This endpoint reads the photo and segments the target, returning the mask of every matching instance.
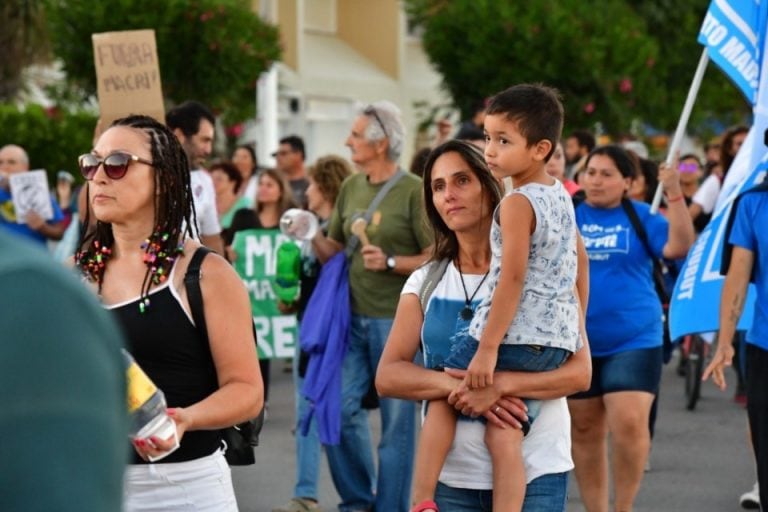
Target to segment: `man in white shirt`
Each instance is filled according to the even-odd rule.
[[[203,167],[204,162],[211,155],[214,136],[215,118],[208,108],[196,101],[187,101],[175,107],[166,113],[166,124],[175,134],[185,151],[190,165],[190,178],[196,217],[196,231],[202,244],[214,250],[220,254],[224,254],[221,230],[216,207],[216,198],[212,180]]]

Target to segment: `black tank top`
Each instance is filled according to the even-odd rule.
[[[143,314],[139,311],[138,300],[111,307],[122,327],[129,345],[129,349],[138,364],[165,395],[168,407],[186,407],[202,400],[218,389],[217,375],[208,344],[204,342],[168,285],[150,294],[151,305]],[[219,431],[200,430],[185,433],[178,449],[161,462],[182,462],[210,455],[221,446]],[[131,447],[132,463],[139,464],[145,463]]]

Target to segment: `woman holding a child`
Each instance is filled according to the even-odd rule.
[[[520,428],[525,416],[519,396],[544,400],[536,421],[523,442],[523,456],[527,482],[523,511],[565,511],[568,472],[573,466],[570,453],[570,422],[564,396],[586,388],[589,381],[589,351],[586,346],[575,354],[561,367],[553,371],[532,373],[498,372],[492,385],[479,390],[460,389],[463,375],[453,371],[437,372],[412,363],[417,352],[422,347],[427,368],[438,366],[449,354],[459,318],[466,308],[473,309],[489,292],[486,276],[491,263],[490,232],[493,213],[502,198],[501,188],[486,166],[481,153],[471,144],[453,140],[436,148],[427,161],[423,181],[426,213],[435,238],[433,261],[448,260],[443,275],[436,275],[431,264],[415,270],[403,289],[392,329],[379,365],[376,382],[379,394],[415,400],[435,400],[449,397],[464,414],[484,417],[491,423],[509,428]],[[490,456],[484,442],[485,424],[461,420],[457,425],[455,437],[440,476],[435,501],[442,512],[491,510],[493,482]],[[437,280],[422,312],[420,298],[424,296],[424,282]]]

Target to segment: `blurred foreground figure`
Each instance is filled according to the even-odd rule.
[[[0,510],[7,512],[64,511],[120,511],[122,497],[122,480],[126,459],[127,420],[124,364],[120,352],[122,341],[115,326],[93,296],[44,252],[13,236],[0,232],[0,280],[3,292],[0,296],[0,434],[4,440],[0,444]]]

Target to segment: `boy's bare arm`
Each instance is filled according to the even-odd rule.
[[[502,255],[500,276],[493,295],[487,323],[479,341],[478,351],[468,369],[467,383],[472,387],[482,387],[492,384],[498,349],[506,333],[516,314],[520,300],[527,270],[531,234],[535,228],[535,215],[529,201],[523,195],[514,194],[503,199],[500,208],[500,222],[502,238]]]

